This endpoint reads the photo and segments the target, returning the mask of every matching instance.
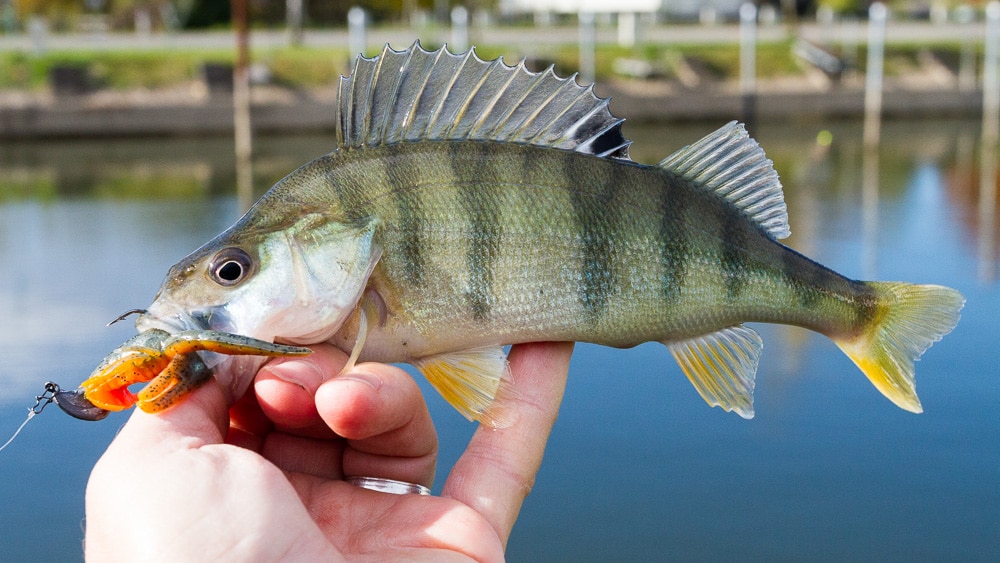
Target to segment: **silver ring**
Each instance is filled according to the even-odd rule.
[[[353,485],[363,488],[375,491],[393,494],[406,494],[431,495],[430,489],[424,486],[419,484],[390,479],[361,476],[346,477],[345,481]]]

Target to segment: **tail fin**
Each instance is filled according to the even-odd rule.
[[[959,313],[965,302],[964,297],[957,291],[947,287],[932,285],[916,285],[894,282],[867,282],[878,294],[878,312],[869,329],[851,340],[835,339],[836,344],[855,362],[879,391],[898,406],[914,413],[922,412],[922,407],[916,394],[913,363],[924,351],[954,328],[960,317]]]

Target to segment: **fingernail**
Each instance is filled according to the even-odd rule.
[[[373,390],[378,391],[384,383],[381,378],[371,373],[360,371],[350,371],[335,378],[340,381],[356,381],[370,386]]]
[[[269,364],[263,369],[282,380],[299,386],[308,391],[313,392],[319,387],[326,378],[321,370],[312,362],[297,360],[289,360],[284,362]]]

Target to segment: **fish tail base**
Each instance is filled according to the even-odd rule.
[[[951,331],[957,323],[965,300],[959,292],[951,288],[934,285],[918,285],[896,282],[866,282],[877,294],[877,313],[867,329],[852,338],[834,339],[835,343],[849,356],[880,392],[898,406],[910,412],[919,413],[923,410],[915,390],[914,363],[929,347]]]

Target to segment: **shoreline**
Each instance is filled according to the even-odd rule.
[[[0,94],[0,141],[36,139],[225,135],[233,132],[233,108],[231,94],[210,94],[196,87],[163,91],[105,92],[76,96],[31,96],[21,93]],[[755,96],[743,96],[735,83],[725,82],[688,88],[674,81],[657,81],[618,79],[595,85],[597,95],[612,98],[611,109],[615,115],[630,120],[677,122],[738,119],[752,122],[756,120],[843,119],[864,117],[864,89],[852,80],[825,86],[798,79],[790,84],[777,80],[760,82]],[[254,88],[251,117],[255,134],[334,131],[334,87],[299,91],[267,86]],[[903,77],[887,82],[883,95],[882,118],[976,116],[982,112],[982,89],[961,90],[956,86],[928,86],[917,77]]]
[[[614,63],[633,78],[618,76],[595,83],[595,94],[612,98],[611,112],[621,118],[654,122],[674,122],[746,120],[856,119],[864,117],[865,77],[850,68],[836,80],[810,64],[801,64],[801,73],[758,79],[754,96],[742,94],[737,76],[714,76],[711,71],[683,62],[673,78],[640,78],[648,67],[643,61],[620,57]],[[75,95],[57,95],[52,91],[0,90],[0,142],[34,139],[224,135],[233,133],[232,94],[212,87],[201,78],[155,90],[101,90]],[[980,117],[984,100],[980,79],[953,62],[933,55],[919,57],[904,73],[884,78],[882,118]],[[324,132],[335,130],[336,81],[312,87],[263,84],[252,86],[252,123],[255,133]],[[231,46],[232,36],[228,31],[139,37],[117,34],[98,36],[51,36],[47,47],[138,51],[187,47],[220,48]],[[577,29],[557,26],[540,35],[536,28],[473,29],[474,43],[497,45],[535,44],[544,52],[558,45],[572,45]],[[786,41],[797,37],[822,46],[847,41],[864,44],[861,26],[841,25],[760,26],[759,41]],[[982,23],[937,25],[895,22],[886,28],[888,42],[982,40]],[[668,25],[645,29],[645,40],[653,44],[730,44],[738,29],[732,25],[702,26]],[[410,44],[418,36],[441,39],[444,29],[418,31],[375,27],[367,38],[369,46],[391,42],[398,47]],[[312,46],[343,46],[349,42],[346,30],[308,31],[304,44]],[[267,48],[288,43],[285,34],[275,31],[254,31],[254,47]],[[30,48],[28,36],[0,36],[0,49],[23,50]],[[614,28],[598,27],[598,44],[614,44]]]

